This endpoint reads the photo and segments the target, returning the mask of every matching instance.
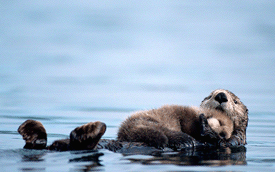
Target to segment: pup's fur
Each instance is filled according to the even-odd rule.
[[[210,109],[201,109],[193,107],[188,107],[173,105],[168,105],[160,108],[151,110],[138,112],[131,116],[123,122],[119,129],[118,134],[118,141],[139,142],[143,142],[151,146],[158,147],[169,147],[178,149],[187,145],[195,146],[199,143],[196,141],[203,142],[209,142],[213,143],[220,141],[220,139],[230,139],[233,129],[233,124],[229,117],[223,113],[219,111]],[[214,139],[210,139],[207,137],[203,137],[206,135],[205,130],[202,130],[202,115],[206,118],[209,125],[216,134]]]

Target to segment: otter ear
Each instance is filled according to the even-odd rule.
[[[24,148],[31,149],[42,149],[46,148],[47,140],[47,134],[45,129],[41,122],[33,120],[27,120],[19,126],[18,130],[19,134],[21,134],[26,143],[24,147]]]

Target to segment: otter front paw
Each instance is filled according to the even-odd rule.
[[[24,147],[24,148],[29,149],[42,149],[46,148],[47,140],[47,134],[45,129],[41,122],[33,120],[27,120],[19,126],[18,130],[19,134],[21,134],[26,143]]]
[[[201,134],[200,132],[201,137],[201,141],[204,142],[212,144],[217,145],[220,140],[222,140],[222,138],[214,131],[213,130],[208,123],[206,116],[204,114],[200,114],[199,119],[200,119],[201,129]]]
[[[196,146],[197,145],[197,141],[192,137],[187,134],[180,132],[171,132],[169,135],[169,147],[173,149],[178,150],[188,148],[192,148]]]
[[[239,146],[240,144],[239,145],[239,140],[237,138],[233,137],[231,138],[230,138],[228,142],[227,141],[226,146],[230,147],[233,146]]]
[[[96,122],[91,122],[76,128],[70,133],[70,148],[71,150],[75,150],[94,149],[95,148],[103,134],[104,134],[106,130],[106,125],[103,123],[98,121]]]
[[[201,126],[201,129],[200,134],[202,137],[206,136],[209,132],[210,129],[211,131],[210,125],[209,127],[208,122],[206,116],[204,114],[200,114],[199,117],[200,122]]]

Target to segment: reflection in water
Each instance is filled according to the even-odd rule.
[[[132,162],[136,162],[144,164],[149,164],[153,165],[160,164],[167,164],[182,165],[186,166],[191,165],[202,165],[213,166],[236,165],[245,165],[247,164],[246,159],[246,148],[244,147],[240,147],[238,148],[234,148],[212,149],[186,150],[179,152],[166,152],[162,153],[158,152],[152,155],[154,155],[154,156],[147,159],[148,158],[141,158],[133,156],[128,156],[130,157],[126,158]]]
[[[185,149],[179,152],[175,152],[171,150],[153,150],[148,154],[142,154],[116,153],[111,153],[111,156],[116,156],[114,154],[118,154],[118,159],[121,159],[121,154],[124,156],[123,160],[129,161],[133,164],[157,165],[168,164],[182,166],[215,166],[238,165],[246,165],[246,147],[230,148],[214,148],[206,147],[208,148],[190,149]],[[102,154],[102,150],[97,151],[89,150],[76,151],[60,152],[44,150],[35,150],[21,149],[15,153],[21,157],[21,162],[19,166],[20,171],[46,171],[52,168],[52,164],[54,169],[61,168],[72,169],[76,171],[97,171],[104,170],[106,166],[106,162],[101,162],[103,161],[99,159],[104,155],[109,156],[108,151],[103,153]],[[63,168],[59,164],[64,164]],[[106,157],[102,159],[106,159]]]
[[[81,156],[78,156],[69,160],[69,162],[89,162],[89,165],[80,166],[78,169],[78,170],[85,171],[90,171],[90,170],[99,166],[103,166],[100,163],[99,157],[105,154],[93,151],[88,150],[86,151],[77,151],[75,152],[73,151],[70,153],[79,155]]]
[[[40,150],[22,149],[22,151],[20,151],[21,157],[21,161],[24,162],[24,163],[21,168],[18,168],[22,171],[46,171],[48,166],[44,158],[48,154],[51,158],[48,157],[53,166],[55,162],[62,163],[63,158],[65,157],[65,162],[72,163],[77,169],[77,171],[89,171],[97,167],[102,166],[99,159],[100,156],[104,155],[104,154],[97,151],[90,150],[76,151],[64,152],[60,152],[44,150]],[[33,163],[31,164],[33,165],[29,166],[29,162]]]
[[[23,149],[23,151],[21,153],[22,158],[22,162],[26,162],[33,161],[31,162],[37,161],[35,162],[44,161],[43,155],[44,156],[46,154],[46,150],[39,150],[27,149]]]
[[[185,149],[179,152],[175,152],[170,150],[166,150],[162,151],[153,149],[150,153],[147,151],[133,154],[127,153],[122,153],[126,159],[133,163],[138,163],[148,165],[154,165],[169,164],[183,166],[215,166],[238,165],[246,165],[246,147],[218,148],[214,148],[206,147],[208,148],[189,149]],[[71,151],[66,153],[62,152],[54,157],[58,157],[58,160],[52,160],[52,162],[60,161],[60,156],[66,158],[65,162],[73,165],[75,170],[79,171],[104,170],[100,167],[104,166],[99,158],[105,154],[99,151],[86,150],[81,151]],[[40,162],[44,161],[43,156],[49,153],[57,153],[45,150],[25,150],[21,152],[22,162]],[[26,167],[20,168],[22,171],[31,170],[37,170],[41,171],[46,170],[47,165],[40,167],[41,163],[39,166]]]
[[[86,155],[86,154],[80,157],[74,158],[69,160],[69,162],[84,162],[95,161],[99,162],[99,157],[105,154],[101,153],[92,153],[94,154],[90,154]]]
[[[44,160],[43,156],[47,153],[46,152],[45,150],[35,150],[27,149],[23,149],[23,151],[21,151],[22,162],[40,162],[44,161]],[[23,167],[19,169],[22,171],[45,171],[46,169],[45,167],[41,167],[34,166],[30,167]]]

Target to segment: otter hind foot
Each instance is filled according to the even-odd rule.
[[[47,134],[45,129],[41,122],[33,120],[27,120],[19,126],[18,130],[17,130],[20,135],[22,135],[23,139],[25,140],[25,144],[24,148],[29,149],[45,149],[47,144]]]
[[[71,150],[75,150],[94,149],[98,143],[103,134],[105,133],[106,129],[106,124],[98,121],[94,122],[91,122],[83,125],[74,129],[70,134],[70,148]]]

